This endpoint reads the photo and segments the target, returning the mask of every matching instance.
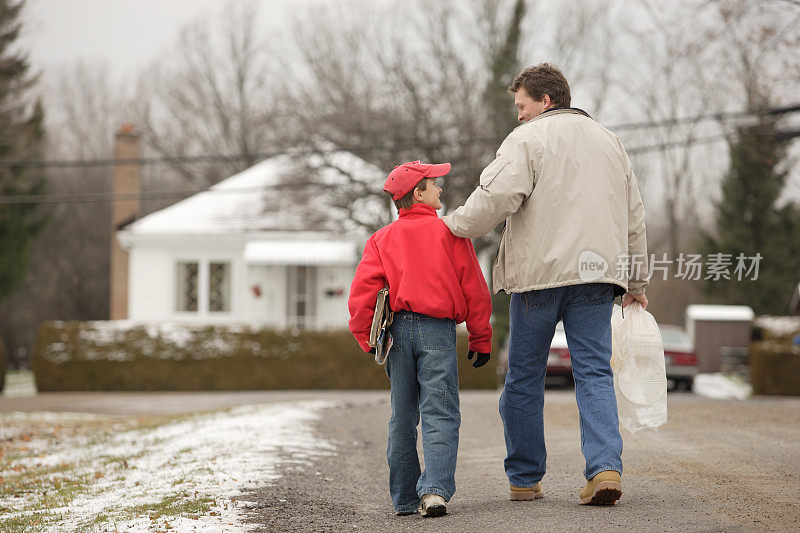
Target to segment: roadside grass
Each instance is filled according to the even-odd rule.
[[[0,418],[8,433],[0,437],[0,531],[11,533],[39,532],[58,524],[69,511],[69,503],[81,496],[91,497],[99,480],[113,484],[122,481],[130,462],[146,454],[146,450],[126,455],[101,455],[76,462],[62,462],[48,467],[36,463],[50,452],[63,448],[67,442],[76,440],[75,445],[91,448],[107,444],[118,432],[134,430],[150,431],[163,425],[189,419],[192,415],[133,417],[109,417],[103,420],[66,420],[54,425],[46,419],[39,420],[34,413],[27,421],[24,416]],[[152,520],[168,517],[198,518],[209,511],[214,503],[212,498],[199,497],[193,498],[186,493],[167,496],[161,501],[152,504],[106,509],[81,525],[79,530],[92,530],[103,524],[132,519],[146,515]],[[188,447],[180,452],[187,453],[191,451]],[[160,443],[157,438],[151,444]]]
[[[186,492],[167,497],[155,504],[143,504],[127,508],[121,512],[129,516],[139,516],[146,515],[152,520],[156,520],[167,517],[175,517],[198,518],[210,512],[215,503],[214,499],[207,497],[192,497]]]
[[[317,417],[316,411],[330,406],[325,401],[293,406],[254,405],[176,416],[131,417],[49,412],[30,413],[0,412],[0,533],[145,530],[156,531],[225,530],[238,523],[251,504],[238,499],[240,495],[272,478],[276,463],[304,463],[311,454],[329,454],[332,445],[317,439],[305,424]]]
[[[32,516],[23,516],[0,520],[0,530],[7,533],[28,533],[45,531],[44,530],[46,526],[43,524],[40,516],[30,515]]]

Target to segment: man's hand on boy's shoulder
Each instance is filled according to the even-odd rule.
[[[476,359],[473,363],[472,366],[476,368],[481,367],[489,361],[490,357],[490,353],[478,353]],[[469,350],[467,355],[467,359],[470,360],[476,355],[476,352],[473,350]]]

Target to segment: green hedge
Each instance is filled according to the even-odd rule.
[[[794,346],[789,342],[765,341],[752,344],[750,350],[749,358],[750,370],[750,380],[754,394],[773,395],[800,395],[800,347]]]
[[[233,326],[196,327],[181,325],[135,326],[111,322],[46,322],[41,327],[36,341],[32,363],[39,392],[56,391],[152,391],[306,389],[387,389],[388,381],[383,368],[373,363],[373,356],[362,353],[349,331],[310,332],[259,330]],[[468,367],[465,336],[459,336],[459,371],[461,388],[496,388],[498,383],[496,354],[481,370]]]
[[[6,348],[1,338],[0,341],[0,392],[4,391],[5,380],[5,376],[7,368],[7,363]]]

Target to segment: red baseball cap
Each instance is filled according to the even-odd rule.
[[[444,176],[450,172],[451,168],[451,163],[435,164],[428,164],[417,161],[400,164],[391,171],[384,184],[383,190],[392,194],[393,200],[398,200],[416,187],[422,179],[440,177]]]

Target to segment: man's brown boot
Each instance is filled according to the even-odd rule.
[[[621,477],[619,473],[615,471],[602,471],[593,477],[584,487],[580,492],[580,503],[591,505],[614,505],[620,498],[622,494],[621,485]]]
[[[511,485],[510,488],[510,501],[528,501],[541,498],[543,497],[543,491],[540,483],[537,482],[533,487],[518,487]]]

